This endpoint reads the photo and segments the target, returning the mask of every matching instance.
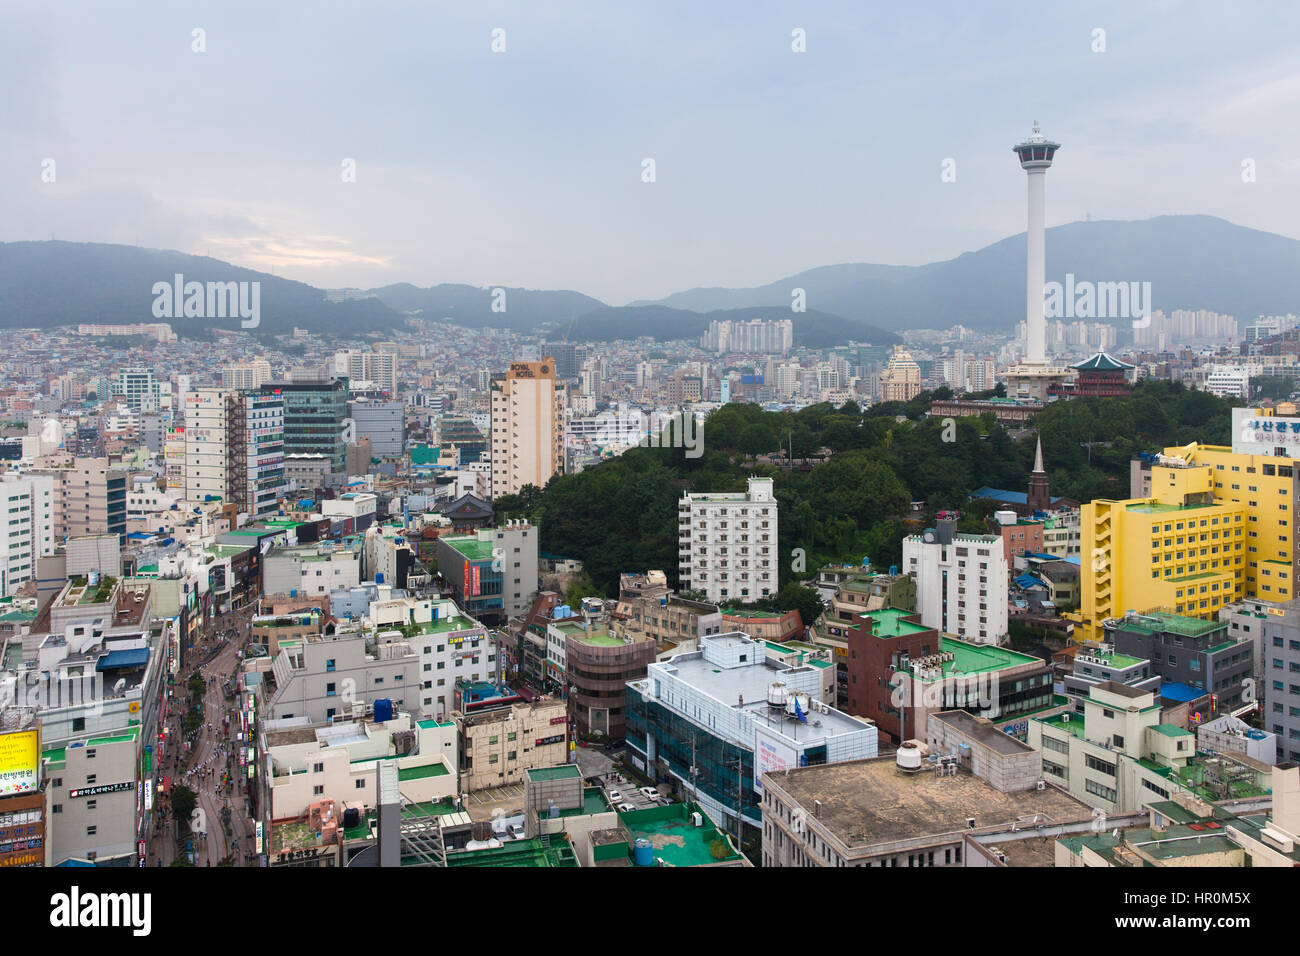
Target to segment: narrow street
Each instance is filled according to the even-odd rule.
[[[250,618],[255,606],[216,618],[189,655],[189,664],[176,678],[177,697],[185,693],[195,667],[206,683],[202,707],[202,721],[190,752],[175,754],[166,762],[173,787],[186,786],[197,794],[196,832],[192,834],[196,866],[216,866],[229,855],[236,866],[253,865],[254,826],[249,814],[245,789],[247,768],[239,765],[239,752],[247,743],[237,739],[239,724],[235,711],[237,700],[225,697],[224,684],[235,675],[241,662],[238,653],[246,648]],[[168,819],[156,830],[148,858],[151,866],[169,866],[177,856],[175,821]],[[183,749],[182,714],[173,714],[173,739]],[[228,811],[231,831],[227,837],[222,813]]]

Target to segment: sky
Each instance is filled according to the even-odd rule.
[[[1300,4],[1163,2],[1030,5],[1021,3],[717,2],[342,3],[329,0],[0,2],[0,241],[48,239],[121,243],[204,254],[326,288],[449,283],[582,291],[615,306],[700,286],[758,286],[812,267],[844,262],[915,264],[947,259],[1025,230],[1025,177],[1010,149],[1034,123],[1063,146],[1047,179],[1047,224],[1179,214],[1211,215],[1300,239]]]

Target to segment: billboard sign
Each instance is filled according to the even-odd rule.
[[[754,770],[754,789],[756,793],[762,794],[762,775],[769,772],[778,773],[799,765],[799,754],[783,740],[761,728],[756,728],[756,740]]]
[[[38,790],[39,756],[39,731],[32,730],[0,734],[0,796],[6,796]]]

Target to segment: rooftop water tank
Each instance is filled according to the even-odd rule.
[[[343,817],[343,827],[346,829],[351,829],[359,826],[360,817],[359,810],[354,807],[349,807],[344,810]]]
[[[649,840],[642,838],[638,838],[634,844],[634,862],[636,866],[648,867],[654,865],[654,860],[653,847]]]
[[[373,709],[375,722],[380,723],[387,722],[393,718],[393,707],[391,699],[385,698],[379,698],[374,701]]]
[[[770,707],[778,709],[782,709],[786,706],[788,694],[787,691],[787,685],[782,681],[775,681],[770,683],[767,696],[767,700]]]
[[[920,769],[922,762],[922,758],[920,748],[914,744],[904,743],[898,749],[896,755],[896,763],[899,769],[910,771],[916,771]]]

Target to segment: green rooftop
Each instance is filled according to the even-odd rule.
[[[1077,658],[1086,656],[1103,662],[1108,666],[1120,669],[1125,669],[1148,662],[1144,659],[1116,653],[1103,653],[1089,649],[1080,651]]]
[[[450,772],[443,763],[440,762],[418,767],[398,768],[398,781],[404,781],[446,776]]]
[[[1217,629],[1226,629],[1226,623],[1164,612],[1154,612],[1121,622],[1121,629],[1150,634],[1165,631],[1186,636],[1199,636]]]
[[[480,541],[477,537],[463,536],[450,536],[438,539],[458,552],[461,556],[470,561],[492,560],[493,556],[493,547],[491,541]]]
[[[619,814],[619,819],[629,833],[633,845],[637,839],[647,839],[652,847],[654,857],[670,867],[701,866],[739,862],[742,858],[704,812],[695,803],[679,803]],[[691,816],[692,812],[702,812],[705,826],[695,827]]]
[[[991,645],[977,645],[949,638],[940,638],[939,653],[953,653],[954,659],[943,664],[942,675],[931,680],[940,680],[956,676],[966,676],[993,672],[1026,664],[1043,663],[1040,659],[1030,655]],[[914,680],[928,680],[913,675]]]
[[[1144,504],[1130,506],[1127,510],[1131,512],[1149,514],[1159,514],[1202,510],[1221,506],[1220,502],[1205,504],[1172,505],[1156,502],[1152,502]]]
[[[1189,737],[1193,736],[1190,732],[1185,729],[1169,724],[1156,724],[1151,729],[1164,736],[1172,738],[1185,737]]]
[[[923,632],[932,629],[904,619],[915,615],[915,612],[894,608],[887,608],[869,612],[864,616],[874,621],[873,636],[880,638],[889,638],[898,637],[903,635]]]
[[[525,771],[527,777],[531,780],[539,782],[545,782],[560,779],[568,779],[581,777],[581,769],[575,764],[566,764],[552,767],[530,769]]]
[[[553,834],[548,839],[548,844],[537,838],[530,840],[511,840],[500,847],[468,851],[448,852],[447,857],[447,867],[533,867],[537,868],[576,867],[578,863],[570,843],[564,834]]]
[[[1085,730],[1085,721],[1083,715],[1062,712],[1045,717],[1037,718],[1041,723],[1049,725],[1056,729],[1067,732],[1078,738],[1084,738]]]

